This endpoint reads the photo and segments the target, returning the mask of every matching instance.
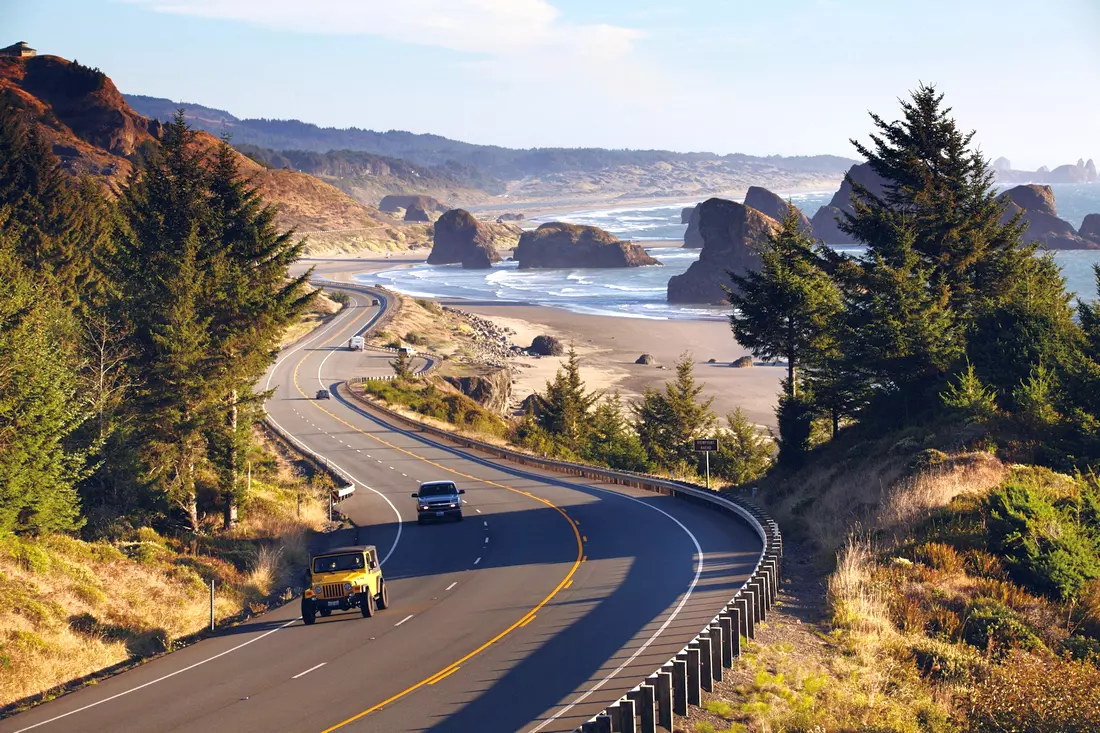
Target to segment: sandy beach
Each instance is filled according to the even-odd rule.
[[[647,386],[660,387],[674,376],[673,367],[682,353],[690,352],[695,362],[697,378],[705,384],[704,395],[715,398],[713,408],[721,416],[740,406],[753,423],[775,428],[774,408],[784,368],[758,364],[750,368],[732,368],[731,362],[749,353],[736,342],[726,322],[657,320],[580,314],[554,308],[535,305],[441,299],[441,303],[483,317],[514,331],[513,344],[527,347],[536,335],[547,334],[575,344],[582,362],[582,375],[590,389],[619,392],[626,401],[642,394]],[[318,276],[349,282],[354,275],[423,262],[428,251],[363,258],[330,258],[302,260],[295,269],[313,265]],[[515,402],[542,388],[554,375],[562,359],[553,357],[520,357],[513,360]],[[643,352],[654,357],[651,365],[639,365],[634,363]]]

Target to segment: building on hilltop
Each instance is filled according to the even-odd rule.
[[[29,47],[25,41],[21,41],[5,48],[0,49],[0,56],[15,57],[34,57],[36,54],[36,50]]]

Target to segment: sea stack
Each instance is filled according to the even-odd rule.
[[[667,299],[669,303],[690,303],[715,304],[728,302],[724,287],[733,287],[727,273],[731,271],[739,274],[760,268],[759,248],[780,225],[777,221],[754,209],[735,202],[713,197],[698,206],[696,213],[699,219],[699,230],[704,243],[699,259],[691,265],[685,273],[671,278],[668,284]]]
[[[441,216],[434,226],[433,247],[427,260],[428,264],[450,264],[461,263],[464,269],[489,269],[493,263],[500,262],[501,258],[492,244],[492,234],[488,227],[478,221],[468,212],[462,209],[452,209]]]
[[[446,211],[448,207],[432,197],[423,195],[412,195],[392,194],[383,197],[378,205],[379,210],[388,213],[395,213],[402,209],[407,210],[414,207],[420,208],[426,212],[434,212],[441,213]]]
[[[874,195],[880,196],[884,189],[884,181],[871,167],[869,163],[862,163],[854,166],[849,170],[841,186],[828,205],[820,208],[811,221],[814,237],[828,244],[844,245],[857,243],[852,236],[840,229],[837,222],[843,219],[843,214],[854,214],[850,199],[853,192],[852,182],[861,185]]]
[[[1022,219],[1028,225],[1022,237],[1025,242],[1035,241],[1051,249],[1091,249],[1100,248],[1100,244],[1077,234],[1072,225],[1058,217],[1053,190],[1047,185],[1028,184],[1014,187],[1002,193],[999,199],[1007,206],[1001,220],[1005,223],[1022,210]]]
[[[744,204],[756,210],[777,221],[782,222],[788,214],[792,207],[799,218],[799,229],[802,233],[813,235],[812,226],[808,217],[792,204],[778,195],[763,187],[753,186],[748,189]]]
[[[549,268],[609,268],[657,265],[662,264],[646,253],[641,246],[631,242],[623,242],[613,235],[597,227],[552,222],[541,225],[537,229],[522,232],[513,257],[519,264],[520,269]]]
[[[1085,216],[1078,234],[1082,237],[1100,245],[1100,214],[1096,213],[1092,213]]]
[[[688,248],[698,249],[703,247],[703,240],[699,230],[699,223],[698,214],[699,204],[691,209],[688,219],[688,226],[685,235],[683,247]]]

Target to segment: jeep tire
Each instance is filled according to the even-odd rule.
[[[327,618],[332,614],[332,609],[327,607],[323,607],[317,610],[322,618]]]
[[[378,610],[384,610],[389,606],[388,599],[388,593],[387,586],[384,580],[380,578],[380,587],[376,606]]]
[[[311,625],[315,623],[316,618],[314,604],[311,599],[304,597],[303,596],[301,606],[301,613],[304,624]]]
[[[364,618],[369,618],[374,615],[376,608],[374,595],[367,590],[360,594],[360,605],[361,613]]]

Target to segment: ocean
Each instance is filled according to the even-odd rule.
[[[554,220],[597,226],[621,238],[641,242],[663,267],[599,269],[519,270],[515,262],[503,262],[488,270],[464,270],[458,265],[437,266],[421,265],[360,276],[364,282],[376,282],[416,297],[453,298],[492,303],[517,302],[555,307],[578,313],[652,319],[725,320],[729,307],[697,307],[666,304],[667,279],[686,270],[698,257],[699,251],[680,248],[686,226],[680,223],[681,209],[697,202],[687,201],[675,204],[579,211],[531,220],[532,225]],[[1092,266],[1100,263],[1100,250],[1057,251],[1053,254],[1067,279],[1067,290],[1089,300],[1097,298]],[[1078,228],[1087,213],[1100,213],[1100,184],[1053,184],[1059,215]],[[810,217],[831,199],[832,191],[791,194],[790,200]],[[845,251],[859,252],[859,247],[843,247]]]

